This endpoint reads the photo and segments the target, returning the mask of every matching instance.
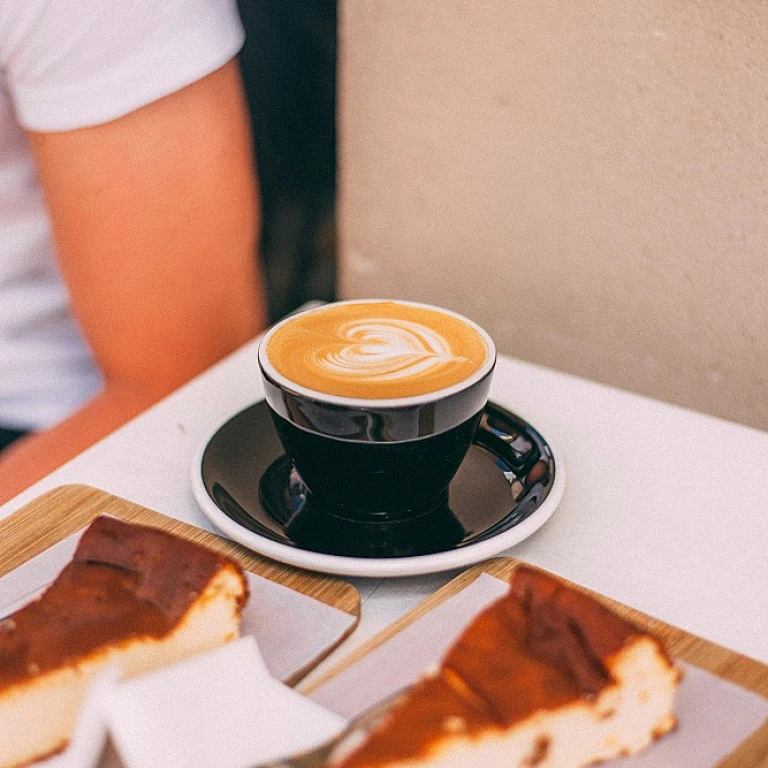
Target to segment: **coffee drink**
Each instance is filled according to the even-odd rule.
[[[383,556],[423,553],[445,545],[444,534],[460,538],[463,534],[444,523],[448,511],[448,487],[471,444],[487,399],[496,357],[494,344],[488,334],[473,322],[447,310],[409,301],[342,301],[305,311],[280,322],[266,334],[259,348],[258,359],[267,402],[280,439],[290,460],[290,480],[282,464],[273,469],[286,475],[285,495],[294,494],[290,503],[296,510],[291,526],[302,546],[336,554]],[[268,499],[262,486],[263,504],[283,503],[272,492]]]
[[[288,381],[305,389],[346,398],[375,399],[414,397],[455,386],[469,379],[491,358],[492,348],[484,333],[466,320],[446,311],[422,305],[377,301],[339,303],[301,314],[276,329],[267,342],[266,356],[276,371]]]

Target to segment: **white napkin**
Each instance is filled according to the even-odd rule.
[[[342,730],[347,720],[305,698],[270,675],[253,637],[249,636],[180,663],[123,683],[114,690],[108,705],[109,733],[126,768],[241,768],[278,759],[319,745]]]

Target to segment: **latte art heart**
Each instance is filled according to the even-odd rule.
[[[337,331],[342,340],[330,348],[316,350],[313,355],[313,363],[330,375],[361,379],[374,378],[380,381],[416,380],[421,377],[428,377],[439,367],[461,360],[461,356],[453,354],[448,341],[435,331],[419,323],[399,319],[353,321],[342,326]]]
[[[264,353],[277,375],[284,377],[288,386],[293,385],[322,394],[355,399],[394,399],[420,396],[462,384],[493,363],[492,343],[481,330],[462,317],[434,307],[390,301],[352,301],[333,304],[300,313],[280,323],[267,338]]]

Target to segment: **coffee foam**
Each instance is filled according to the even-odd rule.
[[[279,375],[304,388],[339,397],[386,399],[416,396],[454,386],[472,377],[489,360],[491,349],[486,339],[472,324],[452,314],[428,306],[393,302],[342,302],[300,314],[277,327],[267,343],[266,356]]]

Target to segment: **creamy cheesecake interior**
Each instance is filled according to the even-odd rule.
[[[0,623],[0,768],[15,768],[65,748],[90,682],[107,664],[116,663],[125,677],[146,672],[213,648],[238,637],[242,609],[247,598],[247,584],[241,568],[228,558],[162,530],[125,522],[111,517],[98,517],[84,533],[71,562],[41,596]]]

